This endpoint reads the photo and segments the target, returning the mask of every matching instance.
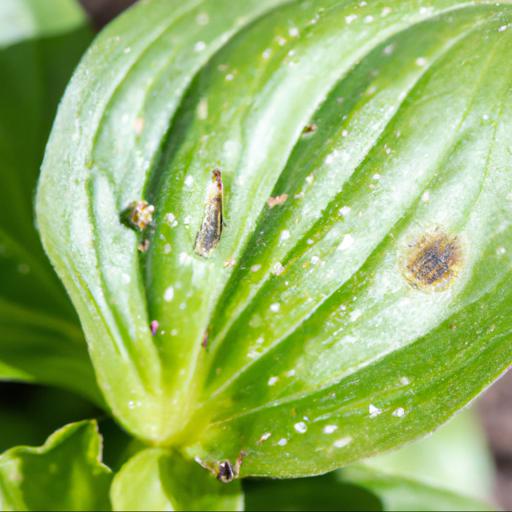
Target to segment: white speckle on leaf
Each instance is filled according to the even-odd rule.
[[[277,276],[281,275],[284,271],[285,269],[283,265],[279,262],[278,262],[274,264],[272,268],[271,273]]]
[[[280,446],[285,446],[288,442],[289,441],[285,438],[282,438],[276,443]]]
[[[354,15],[349,15],[345,17],[345,20],[347,24],[350,24],[357,19],[357,15],[353,14]]]
[[[426,203],[430,201],[430,193],[428,190],[424,192],[421,197],[422,201]]]
[[[172,249],[170,244],[165,244],[164,247],[164,254],[168,254],[170,253]]]
[[[202,12],[198,14],[196,18],[196,23],[201,26],[206,26],[209,22],[210,21],[209,14],[205,12]]]
[[[173,228],[177,226],[178,225],[178,221],[176,217],[173,213],[167,213],[165,216],[165,220],[169,226]]]
[[[187,175],[184,182],[186,187],[192,187],[193,183],[194,183],[194,179],[192,175]]]
[[[232,81],[234,78],[234,74],[230,73],[226,75],[225,80],[228,81]]]
[[[358,309],[356,309],[350,313],[350,320],[353,322],[360,318],[362,314],[362,311]]]
[[[271,54],[271,50],[267,48],[267,49],[264,50],[262,54],[263,59],[268,60],[270,58]]]
[[[390,44],[384,48],[383,53],[388,56],[392,55],[395,49],[395,45],[394,44]]]
[[[422,57],[418,57],[415,62],[417,66],[422,67],[424,67],[427,63],[427,62],[426,58]]]
[[[206,46],[205,42],[201,41],[198,41],[194,46],[194,50],[195,52],[199,52],[203,51],[206,47]]]
[[[348,445],[352,442],[352,438],[348,436],[347,437],[341,438],[337,440],[333,443],[333,446],[336,448],[342,448]]]
[[[288,371],[287,370],[286,375],[288,377],[292,377],[296,375],[296,370],[294,369],[292,369]]]
[[[257,272],[261,269],[261,265],[260,264],[256,264],[256,265],[251,266],[251,272]]]
[[[389,15],[392,11],[393,10],[389,7],[384,7],[381,12],[381,15],[385,17],[385,16]]]
[[[374,418],[381,414],[382,412],[382,410],[372,404],[370,404],[369,407],[369,412],[370,418]]]
[[[335,432],[338,428],[338,426],[336,425],[326,425],[323,430],[324,433],[327,434],[331,434]]]
[[[405,414],[405,410],[401,407],[400,407],[393,411],[392,415],[395,417],[399,417],[399,418],[404,416]]]
[[[501,32],[499,33],[506,31],[508,29],[508,25],[503,25],[498,28],[498,32]]]
[[[275,313],[279,312],[280,310],[280,303],[274,303],[270,305],[270,310]]]
[[[338,249],[340,251],[344,251],[348,249],[353,245],[354,241],[352,235],[348,234],[346,234],[343,238],[341,243],[339,244]]]
[[[185,265],[189,264],[192,260],[192,257],[188,254],[185,252],[181,252],[179,256],[179,260],[180,264]]]
[[[281,36],[278,36],[276,39],[278,44],[281,46],[284,46],[286,43],[287,42],[285,38]]]
[[[498,247],[496,250],[496,254],[500,256],[505,254],[506,252],[506,248],[504,247]]]
[[[306,423],[301,421],[294,424],[294,429],[299,433],[303,434],[307,431],[307,427]]]
[[[311,259],[311,261],[312,265],[316,265],[320,262],[320,258],[317,256],[313,256]]]
[[[405,377],[401,377],[400,379],[400,383],[404,386],[406,386],[410,384],[410,382],[409,378]]]
[[[345,217],[350,213],[351,209],[349,206],[343,206],[338,212],[339,215]]]
[[[298,28],[296,27],[291,27],[288,32],[291,38],[292,37],[298,37],[300,33]]]
[[[262,345],[264,343],[264,339],[261,335],[260,337],[256,339],[255,343],[258,345]]]
[[[197,115],[198,119],[202,120],[206,120],[208,117],[208,101],[206,98],[202,98],[199,102],[197,108]]]
[[[164,300],[167,302],[169,302],[173,300],[174,296],[174,290],[173,286],[170,286],[165,290],[164,295]]]
[[[272,434],[269,432],[265,432],[267,433],[262,434],[258,442],[260,443],[264,442],[270,438]]]
[[[287,230],[283,230],[280,235],[280,241],[285,241],[289,239],[290,237],[290,232]]]
[[[278,377],[274,376],[273,376],[269,378],[268,383],[267,381],[268,386],[274,386],[278,381],[279,380]]]
[[[369,23],[373,22],[374,18],[373,16],[369,15],[365,17],[364,20],[365,23]]]

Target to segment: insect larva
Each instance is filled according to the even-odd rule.
[[[221,171],[217,169],[212,172],[212,181],[208,186],[207,197],[205,206],[205,210],[201,226],[197,235],[194,248],[195,252],[201,256],[208,257],[219,242],[221,237],[223,225],[223,187]]]

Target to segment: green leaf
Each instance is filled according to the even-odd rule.
[[[129,460],[115,477],[112,485],[111,496],[113,509],[120,511],[126,510],[141,511],[197,510],[220,511],[243,510],[243,497],[239,484],[226,485],[216,480],[213,475],[206,473],[196,462],[186,461],[177,454],[155,448],[141,451]]]
[[[110,510],[108,494],[111,480],[111,472],[101,461],[101,440],[95,421],[85,421],[67,425],[50,436],[44,445],[38,448],[18,447],[9,450],[0,456],[0,503],[2,510]]]
[[[390,474],[362,466],[357,466],[335,473],[330,473],[324,476],[290,480],[268,480],[244,481],[245,501],[245,510],[250,511],[292,510],[303,511],[333,510],[397,511],[430,511],[495,510],[489,505],[464,495],[402,476]]]
[[[47,2],[36,0],[4,0],[0,7],[0,70],[2,77],[0,87],[0,198],[3,213],[0,220],[0,279],[2,283],[0,294],[0,378],[56,384],[78,391],[93,398],[98,396],[93,373],[82,334],[71,306],[42,249],[33,219],[33,196],[45,145],[60,97],[75,65],[91,38],[84,15],[75,0],[62,0]]]
[[[342,482],[335,472],[323,476],[288,480],[272,480],[268,479],[254,480],[244,480],[243,485],[245,496],[245,511],[273,511],[277,510],[296,511],[379,511],[384,510],[380,499],[374,493],[351,482]]]
[[[427,438],[395,451],[363,461],[365,465],[382,472],[416,480],[433,486],[480,499],[486,501],[493,495],[494,479],[494,463],[484,435],[481,429],[477,415],[471,411],[463,411],[431,436]]]
[[[410,479],[404,477],[383,473],[360,466],[341,471],[346,481],[354,483],[373,492],[382,501],[382,510],[391,511],[487,511],[496,510],[489,505],[472,498]]]
[[[101,386],[116,417],[137,437],[178,448],[213,465],[244,455],[241,476],[298,476],[322,473],[416,439],[438,427],[498,377],[512,362],[510,302],[511,208],[511,77],[503,67],[512,49],[512,7],[508,2],[452,0],[349,1],[319,0],[315,2],[191,0],[170,7],[166,0],[152,0],[140,4],[103,31],[81,64],[62,103],[45,158],[38,194],[37,212],[44,244],[79,312]],[[223,226],[213,193],[212,171],[221,169],[224,188]],[[126,207],[138,207],[137,230],[125,226]],[[209,210],[211,230],[199,232]]]

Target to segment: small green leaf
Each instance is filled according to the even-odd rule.
[[[72,389],[98,400],[97,388],[81,331],[72,308],[41,247],[38,235],[34,227],[33,210],[33,195],[45,145],[58,102],[73,69],[92,37],[81,9],[74,0],[41,1],[37,0],[2,0],[0,7],[0,118],[0,199],[2,207],[0,225],[0,378],[56,384]]]
[[[155,448],[142,451],[129,460],[115,477],[112,485],[111,498],[114,510],[122,511],[126,510],[143,511],[150,510],[154,511],[185,510],[193,511],[197,510],[220,511],[243,510],[243,497],[239,484],[233,483],[226,485],[216,480],[214,476],[205,471],[196,462],[183,460],[178,454]]]
[[[44,244],[74,302],[84,327],[100,385],[115,416],[133,434],[152,443],[168,445],[213,465],[244,456],[240,475],[284,477],[319,474],[419,438],[445,422],[501,374],[512,363],[510,281],[512,245],[512,152],[511,75],[502,65],[510,59],[512,44],[512,5],[507,1],[439,0],[372,1],[187,0],[170,8],[167,0],[141,2],[102,33],[83,60],[62,103],[45,158],[36,207]],[[143,222],[130,229],[121,220],[129,205],[144,205]],[[212,175],[223,180],[212,195]]]
[[[24,447],[17,447],[9,450],[0,456],[0,505],[2,510],[110,510],[108,494],[111,480],[111,472],[101,461],[101,440],[95,421],[85,421],[65,426],[50,436],[44,445],[38,448]]]

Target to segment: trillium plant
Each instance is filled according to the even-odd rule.
[[[3,510],[484,510],[493,509],[474,485],[458,486],[419,477],[441,436],[455,447],[458,437],[444,431],[387,457],[387,470],[372,457],[420,439],[440,427],[498,378],[512,362],[512,2],[503,0],[142,0],[108,25],[94,40],[80,7],[72,0],[1,0],[0,9],[0,378],[68,389],[96,404],[99,417],[63,426],[38,447],[14,446],[0,455],[0,502]],[[102,458],[102,422],[111,417],[125,445],[115,463]],[[457,462],[470,467],[475,440],[449,461],[455,474]],[[416,451],[419,461],[413,469],[400,454]],[[394,456],[400,470],[391,472],[389,459]],[[456,421],[472,425],[463,414]]]

